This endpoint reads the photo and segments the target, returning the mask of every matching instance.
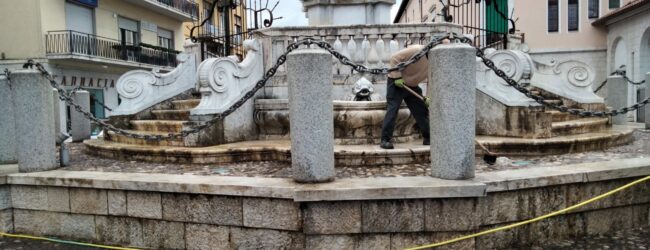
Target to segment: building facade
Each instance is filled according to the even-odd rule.
[[[192,0],[22,0],[20,1],[0,1],[0,34],[0,68],[17,69],[28,59],[34,59],[42,64],[55,76],[55,80],[68,90],[80,87],[89,91],[94,98],[91,102],[91,111],[99,118],[104,118],[110,110],[103,108],[101,102],[109,108],[116,107],[120,102],[115,85],[120,75],[130,70],[139,69],[149,70],[158,69],[163,71],[170,70],[176,66],[176,55],[183,50],[184,38],[183,23],[190,22],[197,17],[198,5]],[[62,114],[66,114],[66,105],[60,105]],[[62,123],[67,119],[62,115]]]
[[[638,61],[644,56],[639,55],[639,50],[633,51],[624,48],[637,47],[643,43],[642,34],[650,26],[650,22],[626,22],[621,18],[609,18],[610,15],[625,10],[625,17],[631,13],[647,13],[646,0],[542,0],[538,1],[522,0],[494,0],[481,2],[473,11],[479,13],[469,15],[462,13],[453,13],[458,7],[449,7],[449,11],[454,18],[454,23],[490,30],[497,28],[499,32],[512,30],[513,26],[510,22],[496,24],[486,20],[492,15],[486,7],[486,2],[497,3],[511,19],[515,21],[514,32],[522,34],[530,54],[535,61],[548,64],[558,61],[573,59],[580,60],[592,66],[596,73],[595,82],[599,83],[605,80],[608,75],[623,65],[627,66],[628,76],[638,80],[643,78],[643,68],[650,63]],[[398,23],[442,22],[445,18],[440,14],[443,6],[438,0],[403,0],[393,22]],[[636,87],[630,85],[628,103],[632,104],[637,102]],[[631,33],[630,29],[634,29],[638,37],[631,39],[622,39],[620,35],[613,35],[622,32]],[[463,0],[449,0],[443,2],[462,7]],[[630,72],[630,64],[634,68],[634,72]]]
[[[240,59],[244,57],[243,42],[247,37],[248,28],[247,7],[252,1],[226,0],[219,1],[215,0],[197,0],[199,12],[198,18],[191,22],[186,22],[184,30],[186,37],[196,37],[201,49],[202,60],[213,57],[219,57],[233,55],[237,55]],[[202,26],[195,29],[194,34],[191,34],[192,27],[198,26],[206,19],[206,23]],[[211,18],[208,18],[212,9],[214,5],[214,12]],[[218,1],[215,6],[214,1]]]

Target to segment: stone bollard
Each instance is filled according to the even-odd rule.
[[[645,89],[645,98],[650,98],[650,73],[649,71],[646,75],[645,80],[646,78]],[[645,109],[645,127],[646,129],[650,129],[650,106],[646,106]]]
[[[52,88],[39,71],[31,70],[20,70],[14,71],[11,75],[12,92],[14,99],[14,106],[16,130],[16,147],[20,172],[34,172],[51,170],[57,168],[56,159],[56,150],[53,120],[52,97]]]
[[[287,71],[288,75],[291,142],[291,157],[293,177],[296,182],[324,182],[333,181],[335,177],[334,160],[334,137],[332,91],[333,76],[332,71],[332,56],[325,51],[312,49],[304,49],[289,54],[287,60]]]
[[[432,176],[437,178],[458,180],[474,178],[475,169],[474,163],[475,155],[475,113],[476,77],[475,73],[476,63],[475,49],[465,44],[455,43],[436,46],[429,53],[429,78],[428,93],[431,99],[429,111],[430,121],[430,129]]]
[[[53,101],[52,105],[53,109],[53,118],[54,126],[55,142],[56,140],[58,145],[58,141],[60,137],[61,129],[60,115],[59,94],[57,90],[53,88],[52,89],[52,95]]]
[[[83,140],[90,139],[91,131],[91,124],[89,120],[81,113],[77,111],[73,106],[70,107],[71,123],[71,134],[73,142],[82,142]],[[73,95],[73,102],[81,106],[83,111],[90,112],[90,95],[88,91],[82,90],[78,90]]]
[[[11,87],[7,77],[4,75],[0,75],[0,164],[17,163],[16,148],[14,108],[12,93]]]
[[[613,109],[619,109],[627,106],[628,94],[628,89],[627,84],[625,80],[622,76],[614,75],[616,76],[609,76],[607,79],[607,95],[606,102],[607,106]],[[627,123],[627,114],[621,114],[612,117],[612,123],[616,125],[622,125]]]

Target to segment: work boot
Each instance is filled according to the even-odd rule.
[[[428,138],[424,138],[423,143],[423,145],[430,145],[430,139]]]
[[[394,148],[393,144],[389,141],[382,141],[380,145],[381,148],[386,149],[394,149]]]

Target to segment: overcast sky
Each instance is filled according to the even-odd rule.
[[[302,9],[302,4],[300,0],[279,0],[279,4],[275,10],[274,13],[275,16],[282,16],[283,18],[279,20],[274,21],[273,27],[288,26],[306,26],[308,22]],[[396,0],[396,4],[392,7],[391,12],[391,23],[402,0]],[[270,1],[269,5],[275,4],[276,0],[268,0]]]

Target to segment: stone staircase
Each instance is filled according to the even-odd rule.
[[[200,99],[184,99],[180,100],[175,100],[171,101],[171,107],[159,107],[154,107],[151,111],[151,119],[141,120],[133,120],[129,121],[131,129],[129,132],[141,134],[158,135],[166,135],[170,133],[180,133],[185,125],[190,125],[189,117],[191,109],[199,104]],[[107,141],[125,144],[136,145],[161,146],[167,146],[182,147],[186,146],[183,139],[178,139],[155,141],[133,138],[126,136],[117,134],[109,130],[105,135],[105,140]]]
[[[519,155],[523,156],[556,154],[573,153],[597,150],[603,150],[613,146],[623,145],[629,143],[633,140],[632,135],[633,129],[626,126],[613,126],[610,118],[592,117],[582,117],[546,108],[544,113],[550,114],[552,122],[551,125],[551,138],[538,138],[534,139],[485,136],[477,136],[477,140],[481,141],[484,145],[494,152],[503,155]],[[538,88],[532,90],[533,94],[543,96],[548,102],[576,109],[596,111],[606,111],[607,107],[603,104],[581,104],[558,96]]]
[[[86,141],[86,152],[94,155],[125,160],[134,160],[199,164],[222,164],[246,161],[291,161],[290,139],[286,138],[264,138],[262,131],[258,140],[248,141],[203,147],[190,147],[181,139],[150,141],[122,136],[109,131],[102,139]],[[527,156],[572,153],[605,149],[610,147],[630,143],[633,139],[632,134],[633,128],[626,126],[612,126],[609,118],[590,117],[586,118],[548,109],[542,112],[552,117],[550,137],[546,138],[528,138],[478,135],[476,139],[498,155],[509,156]],[[339,142],[335,147],[336,166],[383,165],[398,165],[429,162],[429,147],[421,145],[421,139],[411,139],[401,143],[395,143],[395,150],[385,150],[378,147],[377,143],[366,142],[355,145],[345,145]],[[164,102],[125,122],[130,132],[154,135],[166,135],[170,133],[180,133],[184,127],[191,127],[193,122],[189,120],[190,110],[198,105],[200,100],[193,96]],[[606,109],[605,104],[579,104],[538,89],[534,92],[555,103],[575,108],[601,111]],[[483,153],[477,145],[477,154]]]

